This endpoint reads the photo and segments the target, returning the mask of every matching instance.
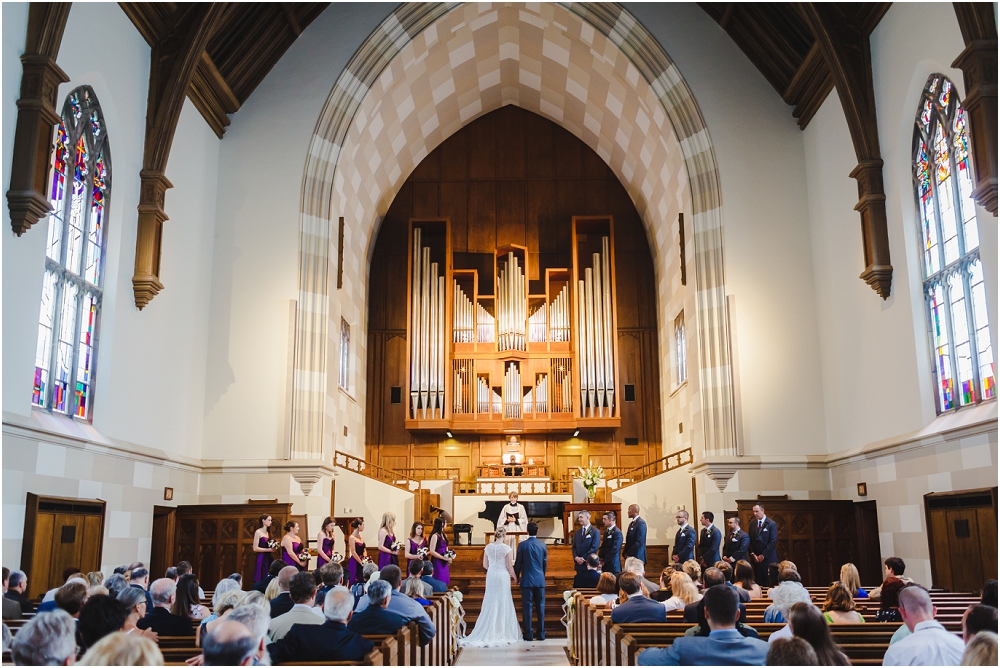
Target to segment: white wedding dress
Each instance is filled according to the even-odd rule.
[[[511,579],[506,564],[508,556],[512,551],[506,543],[494,542],[484,548],[488,563],[485,594],[481,610],[474,627],[473,632],[459,643],[465,647],[493,647],[513,644],[522,641],[522,632],[518,622],[511,592]]]

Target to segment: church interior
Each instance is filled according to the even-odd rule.
[[[574,588],[574,529],[581,510],[626,531],[635,506],[646,524],[645,574],[654,583],[677,551],[682,511],[699,534],[705,517],[725,534],[731,517],[749,531],[757,505],[777,524],[776,557],[796,563],[803,586],[826,589],[853,562],[865,587],[882,584],[886,558],[904,559],[908,578],[936,592],[971,594],[997,578],[997,20],[995,3],[3,3],[3,159],[8,229],[3,238],[2,552],[4,569],[26,573],[28,599],[63,585],[66,567],[111,574],[118,565],[142,561],[153,579],[186,560],[208,592],[233,572],[253,582],[260,517],[272,517],[271,540],[294,521],[313,570],[330,520],[334,552],[349,558],[358,519],[374,561],[387,512],[401,540],[445,520],[453,586],[464,593],[470,631],[482,597],[483,549],[496,535],[513,492],[524,516],[507,538],[515,549],[530,517],[549,552],[549,636],[565,638],[562,592]],[[610,655],[588,655],[570,631],[569,661],[622,666]],[[443,645],[429,663],[455,660]]]

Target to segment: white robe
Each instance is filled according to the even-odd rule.
[[[496,525],[497,530],[504,527],[508,533],[512,532],[527,532],[528,518],[526,508],[519,503],[514,505],[506,504],[502,509]],[[516,551],[518,536],[508,535],[504,541],[511,549]],[[517,516],[515,520],[508,524],[506,521],[508,514]]]

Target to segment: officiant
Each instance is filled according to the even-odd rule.
[[[526,532],[528,523],[528,517],[526,508],[518,502],[518,495],[516,491],[509,494],[509,503],[503,507],[497,521],[496,529],[504,528],[507,533],[506,542],[512,549],[516,549],[517,541],[518,537],[510,534],[513,532]]]

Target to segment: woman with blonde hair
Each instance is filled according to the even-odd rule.
[[[265,598],[269,602],[276,598],[280,592],[280,587],[278,578],[274,578],[267,586],[264,593]]]
[[[998,663],[998,634],[987,631],[980,631],[968,642],[960,665],[965,666],[996,666]]]
[[[864,623],[865,619],[856,609],[854,600],[845,584],[838,582],[832,584],[829,588],[822,606],[823,616],[827,623],[831,624],[848,623]]]
[[[859,572],[853,563],[846,563],[841,567],[840,574],[840,581],[848,590],[854,599],[867,599],[868,595],[866,591],[861,588]]]
[[[106,636],[92,646],[77,664],[84,666],[160,666],[164,665],[164,660],[161,652],[153,641],[140,635],[116,632]]]
[[[396,521],[396,516],[390,512],[385,512],[382,517],[380,528],[378,534],[378,546],[379,554],[378,565],[380,569],[388,565],[399,565],[398,551],[392,550],[392,545],[397,541],[394,532]]]
[[[270,605],[267,596],[258,591],[251,591],[244,594],[244,596],[236,603],[234,607],[237,608],[249,605],[257,605],[266,610],[270,613]]]
[[[231,589],[220,593],[217,589],[213,596],[213,612],[212,616],[201,623],[196,631],[196,639],[195,646],[201,647],[201,640],[217,626],[219,621],[226,617],[241,601],[245,595],[240,589]]]
[[[102,584],[104,580],[104,575],[100,572],[89,572],[86,576],[90,587],[98,586]]]
[[[679,610],[683,611],[686,605],[700,601],[702,596],[698,591],[697,587],[687,572],[676,572],[670,576],[670,587],[672,595],[667,601],[663,602],[667,612]]]
[[[692,559],[685,561],[682,565],[683,572],[687,574],[700,591],[702,587],[700,580],[702,572],[700,565]]]

